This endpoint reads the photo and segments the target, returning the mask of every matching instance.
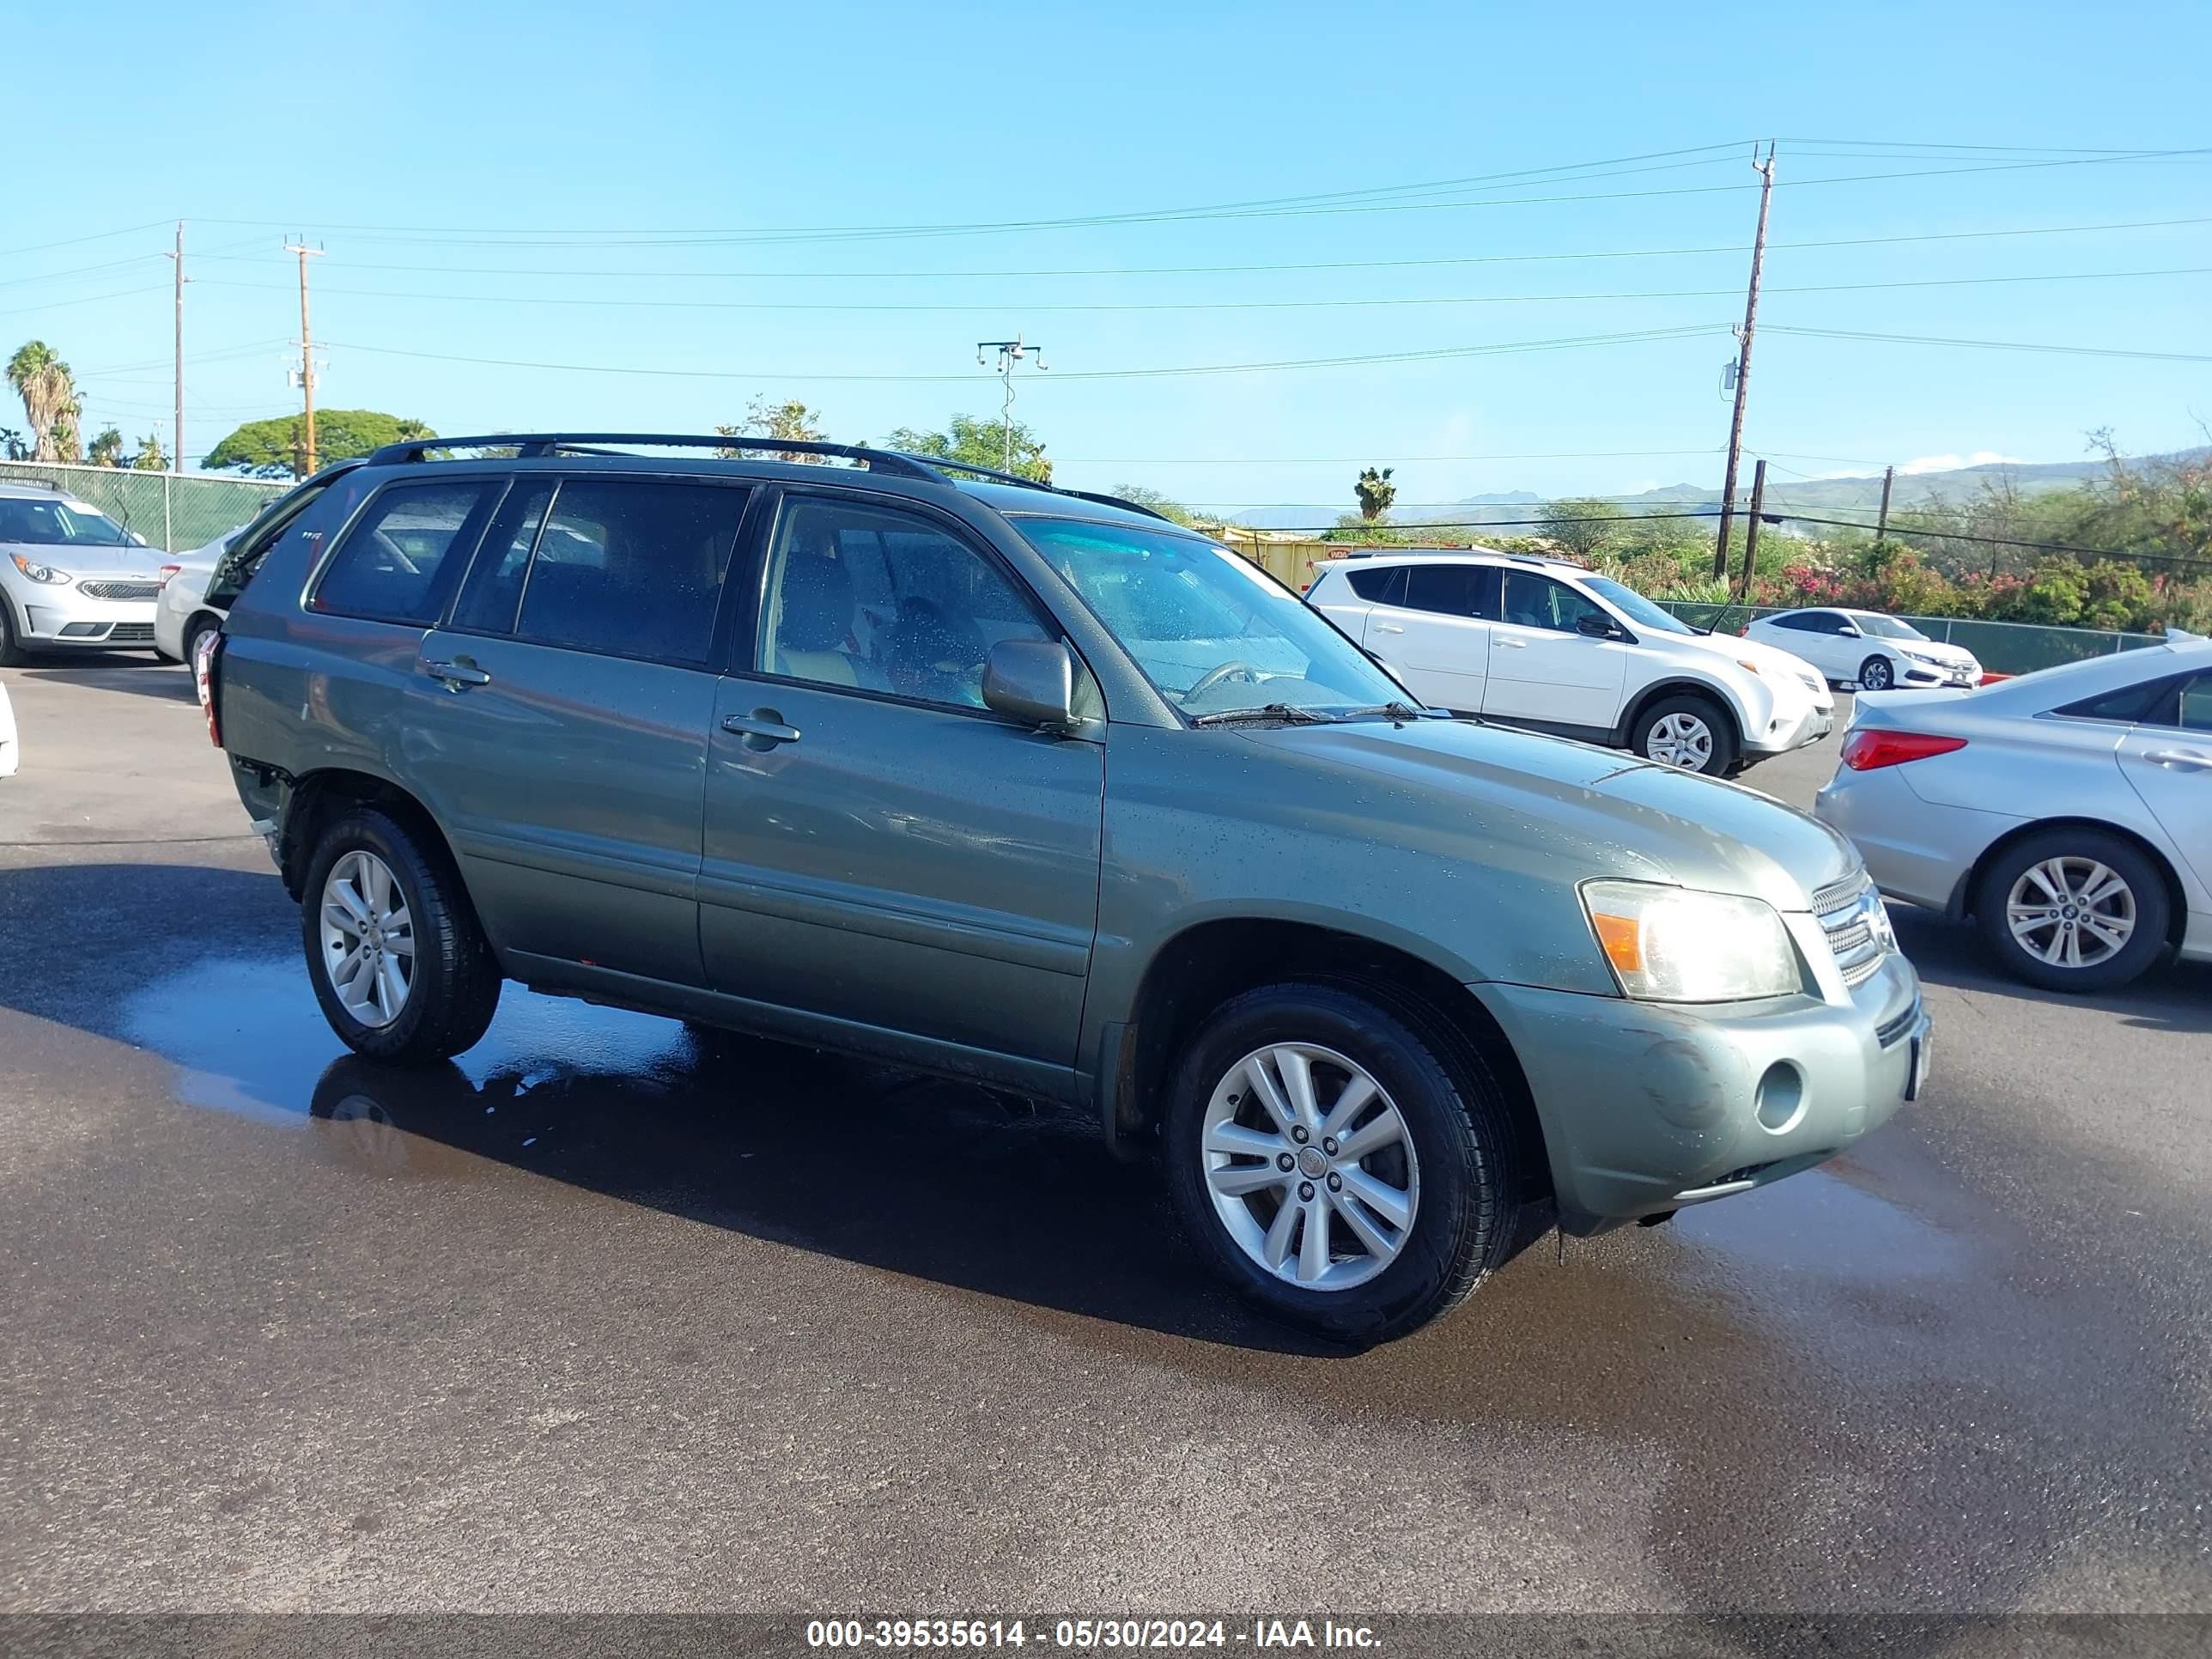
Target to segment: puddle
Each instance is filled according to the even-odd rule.
[[[1732,1268],[1798,1273],[1842,1280],[1948,1278],[1966,1266],[1968,1252],[1960,1239],[1860,1184],[1872,1179],[1870,1173],[1843,1159],[1761,1189],[1686,1212],[1673,1224],[1684,1241],[1725,1259]]]
[[[155,981],[125,1000],[120,1025],[125,1037],[177,1065],[179,1100],[270,1124],[302,1123],[309,1115],[319,1079],[331,1064],[348,1052],[327,1025],[300,963],[286,961],[233,959],[211,961]],[[647,1083],[691,1064],[694,1051],[684,1029],[670,1020],[532,994],[511,985],[505,988],[497,1018],[484,1039],[453,1063],[479,1089],[496,1075],[518,1096],[556,1079],[618,1075]]]

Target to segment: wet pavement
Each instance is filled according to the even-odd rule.
[[[489,1038],[450,1067],[397,1073],[343,1054],[299,969],[299,926],[169,670],[6,675],[24,731],[25,774],[0,787],[0,1607],[40,1608],[969,1610],[1022,1604],[1082,1610],[2212,1610],[2207,1239],[2212,1232],[2212,972],[2184,969],[2086,1003],[2040,997],[1990,976],[1969,936],[1914,913],[1898,918],[1939,1023],[1931,1094],[1831,1167],[1648,1230],[1528,1249],[1455,1316],[1409,1340],[1358,1356],[1333,1352],[1259,1320],[1200,1273],[1149,1169],[1112,1163],[1085,1127],[1007,1097],[510,989]],[[1752,774],[1754,785],[1803,802],[1832,764],[1832,745]]]

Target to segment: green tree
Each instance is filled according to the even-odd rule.
[[[205,455],[204,465],[210,471],[234,470],[256,477],[294,477],[303,461],[303,435],[299,417],[280,416],[245,423],[228,435]],[[434,430],[420,422],[374,410],[334,409],[317,412],[317,460],[319,465],[366,454],[381,445],[435,436]]]
[[[726,438],[746,436],[800,441],[823,441],[828,434],[819,428],[820,411],[807,408],[802,399],[792,398],[773,404],[765,398],[755,398],[749,404],[744,422],[733,425],[716,425],[716,434]],[[775,459],[790,462],[812,462],[820,458],[803,451],[775,452]],[[759,452],[732,448],[717,452],[723,459],[733,459],[758,455]]]
[[[140,447],[129,464],[132,469],[143,471],[161,471],[168,470],[169,461],[159,434],[149,434],[140,440]]]
[[[111,424],[94,437],[87,453],[87,460],[92,465],[118,468],[123,465],[125,441],[119,428]]]
[[[9,383],[21,399],[32,438],[31,459],[51,462],[63,459],[62,448],[73,446],[77,400],[71,373],[67,364],[43,341],[27,341],[11,356],[6,372]],[[57,436],[63,428],[68,435]]]
[[[1162,492],[1141,485],[1121,484],[1114,487],[1110,494],[1158,513],[1178,525],[1188,526],[1194,523],[1193,514],[1182,504]]]
[[[1041,483],[1050,483],[1053,463],[1044,455],[1044,445],[1025,424],[1017,422],[1011,425],[1012,467],[1004,466],[1008,429],[999,422],[958,414],[952,416],[948,431],[941,432],[901,428],[884,437],[882,447],[994,470],[1006,470]]]
[[[1376,469],[1371,466],[1363,470],[1355,483],[1355,492],[1362,520],[1370,526],[1382,522],[1396,497],[1396,488],[1390,481],[1395,469]]]
[[[1548,502],[1538,524],[1538,533],[1564,554],[1587,562],[1600,559],[1625,539],[1627,516],[1617,504],[1597,498],[1566,498]]]

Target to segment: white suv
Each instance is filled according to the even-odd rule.
[[[1462,555],[1354,556],[1323,565],[1306,598],[1429,704],[1555,734],[1626,749],[1652,760],[1718,775],[1819,740],[1833,728],[1833,699],[1821,674],[1790,653],[1741,638],[1696,630],[1621,584],[1566,562],[1479,550]]]

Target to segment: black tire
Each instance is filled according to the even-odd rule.
[[[302,939],[311,981],[326,1018],[337,1036],[356,1053],[392,1064],[423,1066],[466,1051],[482,1038],[496,1011],[501,988],[500,970],[446,851],[379,809],[362,806],[343,815],[325,830],[309,860],[302,893]],[[322,945],[321,899],[333,865],[356,849],[372,854],[392,872],[412,922],[415,967],[398,1015],[383,1026],[366,1024],[348,1011],[332,985]]]
[[[1894,672],[1890,661],[1886,657],[1878,654],[1870,656],[1862,664],[1858,672],[1857,684],[1862,690],[1881,691],[1894,688]]]
[[[206,634],[221,627],[222,619],[210,613],[203,612],[197,614],[187,622],[180,640],[183,654],[180,659],[189,669],[195,662],[195,652],[198,642]]]
[[[1741,748],[1734,721],[1726,710],[1711,699],[1692,692],[1662,697],[1640,713],[1630,734],[1630,747],[1638,757],[1662,764],[1677,764],[1673,761],[1660,760],[1651,753],[1651,745],[1660,725],[1671,715],[1688,714],[1702,722],[1711,735],[1711,752],[1694,769],[1706,775],[1724,776],[1736,766]]]
[[[1339,1342],[1363,1346],[1403,1336],[1455,1307],[1506,1257],[1516,1237],[1518,1214],[1516,1172],[1510,1167],[1513,1146],[1502,1091],[1476,1056],[1460,1053],[1447,1034],[1427,1032],[1427,1022],[1415,1007],[1370,999],[1333,982],[1293,981],[1255,989],[1229,1001],[1206,1021],[1179,1060],[1164,1123],[1162,1146],[1171,1198],[1184,1227],[1219,1273],[1274,1318]],[[1271,1044],[1292,1042],[1328,1048],[1364,1067],[1398,1109],[1418,1163],[1419,1189],[1409,1227],[1394,1260],[1364,1282],[1331,1291],[1301,1288],[1267,1271],[1232,1237],[1208,1189],[1203,1142],[1208,1104],[1233,1066]]]
[[[19,641],[9,603],[3,596],[0,596],[0,666],[12,667],[23,665],[28,659]]]
[[[2109,831],[2061,827],[2031,833],[2007,848],[1985,870],[1976,892],[1976,918],[1994,958],[2008,973],[2030,984],[2063,993],[2113,989],[2136,980],[2154,963],[2167,940],[2172,913],[2168,885],[2163,871],[2134,843]],[[2103,866],[2125,885],[2124,911],[2132,913],[2133,927],[2119,950],[2076,968],[2043,960],[2013,934],[2008,908],[2011,894],[2028,871],[2052,861],[2083,860]],[[2094,872],[2061,864],[2060,879],[2083,881]],[[2056,903],[2062,941],[2066,921],[2063,903]],[[2097,908],[2112,915],[2120,902],[2108,899]],[[2053,935],[2031,935],[2047,946]],[[2025,890],[2042,891],[2039,883]]]

